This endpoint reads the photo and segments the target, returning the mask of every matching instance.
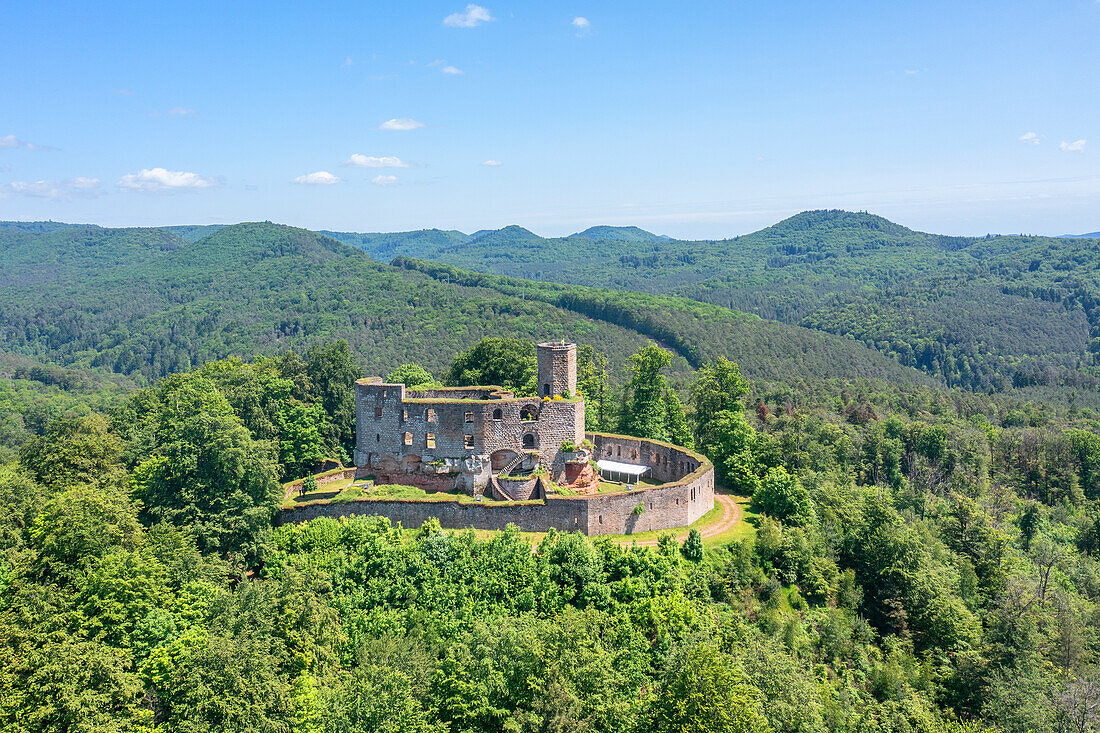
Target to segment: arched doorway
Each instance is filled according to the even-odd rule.
[[[526,433],[523,437],[522,442],[524,449],[533,449],[537,447],[537,439],[535,435],[530,433]]]

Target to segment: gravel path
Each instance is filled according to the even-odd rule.
[[[704,539],[718,535],[728,531],[741,519],[742,508],[736,502],[733,496],[716,493],[715,497],[722,509],[722,514],[719,521],[701,530],[701,534]],[[629,536],[618,540],[622,545],[655,546],[659,543],[657,539],[640,541],[632,540]],[[689,530],[684,530],[675,538],[681,542],[686,539]]]

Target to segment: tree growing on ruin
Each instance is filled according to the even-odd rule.
[[[485,338],[472,348],[458,356],[444,377],[444,381],[448,386],[497,385],[521,395],[536,395],[537,363],[534,346],[530,341],[505,338]]]

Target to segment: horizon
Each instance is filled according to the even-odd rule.
[[[363,232],[498,229],[511,223],[555,238],[596,225],[631,226],[685,240],[735,238],[809,209],[866,210],[919,231],[969,236],[1018,231],[1056,237],[1100,230],[1100,169],[1096,153],[1100,99],[1087,93],[1100,70],[1100,1],[1070,0],[1046,5],[938,2],[884,6],[866,1],[833,6],[796,2],[781,7],[703,3],[687,9],[652,3],[560,9],[483,1],[349,9],[340,3],[268,11],[206,3],[186,8],[125,3],[104,9],[73,3],[21,4],[0,31],[0,57],[20,73],[0,78],[0,219],[74,221],[111,227],[283,219],[303,228]]]
[[[80,222],[45,219],[0,219],[0,224],[9,223],[23,224],[46,223],[61,224],[69,226],[92,226],[110,229],[143,228],[169,228],[191,226],[212,226],[225,227],[253,223],[267,223],[321,233],[325,231],[350,234],[397,234],[421,231],[456,231],[468,237],[483,232],[500,231],[509,227],[518,226],[543,239],[566,238],[579,235],[591,228],[606,227],[617,229],[638,229],[648,234],[674,241],[721,241],[730,240],[772,227],[798,215],[822,210],[807,209],[771,222],[751,231],[723,236],[690,239],[677,237],[632,224],[612,225],[596,223],[579,230],[558,234],[544,234],[516,223],[506,224],[493,228],[483,227],[467,231],[459,229],[445,229],[441,227],[420,227],[415,229],[393,230],[344,230],[325,226],[314,228],[271,219],[225,222],[157,224],[130,226],[113,226],[90,222]],[[1034,236],[1052,238],[1100,238],[1086,236],[1091,234],[1100,235],[1100,230],[1091,232],[1069,232],[1058,235],[1044,234],[1032,232],[990,232],[974,235],[965,235],[948,232],[937,232],[920,230],[871,211],[854,211],[843,209],[831,209],[835,211],[851,214],[865,214],[877,217],[919,233],[934,235],[967,237],[1000,236]]]

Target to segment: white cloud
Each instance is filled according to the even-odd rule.
[[[907,75],[917,75],[921,72],[920,71],[915,69],[908,69],[903,72]]]
[[[501,161],[493,159],[485,161],[481,163],[482,166],[491,167],[497,167],[502,165]]]
[[[17,138],[13,133],[5,136],[0,136],[0,149],[13,149],[17,148],[21,149],[32,150],[45,149],[45,147]]]
[[[380,174],[371,179],[371,183],[381,186],[388,186],[397,184],[399,180],[396,175]]]
[[[204,177],[192,172],[178,171],[170,171],[160,167],[151,169],[144,169],[137,173],[125,174],[115,185],[124,190],[147,192],[163,192],[193,190],[209,188],[217,186],[219,182],[214,178]]]
[[[1041,136],[1031,130],[1018,137],[1018,140],[1022,142],[1038,145],[1041,141]]]
[[[493,19],[488,10],[481,6],[474,4],[467,4],[465,13],[453,13],[444,19],[444,24],[450,27],[468,28],[477,26],[484,22],[492,21]]]
[[[102,185],[100,180],[96,178],[84,177],[74,177],[65,181],[66,186],[73,190],[88,191],[101,188]]]
[[[382,130],[401,131],[407,131],[425,127],[425,123],[409,118],[395,118],[383,122],[378,128]]]
[[[123,96],[133,96],[133,91],[129,89],[123,88],[116,88],[112,90],[116,95]]]
[[[1082,152],[1084,149],[1087,141],[1084,138],[1071,142],[1062,141],[1059,146],[1062,151],[1073,152]]]
[[[578,16],[573,18],[571,24],[578,30],[578,35],[582,35],[588,33],[591,29],[591,23],[586,17]]]
[[[408,163],[395,156],[369,156],[357,153],[351,155],[349,159],[343,163],[348,166],[366,168],[405,168],[410,167]]]
[[[345,59],[342,64],[343,67],[347,67],[352,66],[354,62],[352,58],[349,54]]]
[[[445,74],[455,75],[462,74],[463,71],[452,65],[448,65],[441,68],[441,72]]]
[[[336,176],[326,171],[319,171],[299,176],[293,179],[293,183],[307,185],[332,185],[337,183],[341,180]]]
[[[167,111],[167,115],[173,116],[180,115],[193,115],[197,114],[196,110],[184,107],[175,107]]]
[[[76,177],[65,180],[59,183],[51,180],[28,181],[18,181],[0,186],[0,197],[15,195],[37,198],[59,199],[96,197],[103,194],[102,183],[96,178]]]

